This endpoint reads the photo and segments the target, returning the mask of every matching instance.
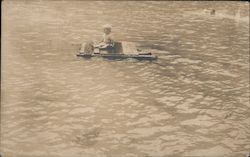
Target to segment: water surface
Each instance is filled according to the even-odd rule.
[[[20,1],[3,1],[2,67],[1,110],[1,152],[4,157],[88,157],[92,156],[105,157],[129,157],[192,156],[244,156],[250,152],[249,103],[249,23],[248,19],[249,3],[241,2],[143,2],[125,1],[119,2],[43,1],[38,2]],[[149,49],[160,57],[154,62],[132,60],[116,61],[99,59],[83,60],[75,56],[80,44],[90,39],[99,40],[102,35],[102,24],[111,23],[116,40],[122,41],[135,42],[140,48]],[[220,16],[211,16],[201,11],[208,8],[215,8]],[[240,7],[242,17],[237,20],[232,12],[236,12]]]

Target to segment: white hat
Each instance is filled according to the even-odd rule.
[[[111,29],[113,27],[109,24],[105,24],[103,27],[103,28],[107,28]]]

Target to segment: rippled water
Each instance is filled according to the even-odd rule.
[[[137,2],[120,2],[42,1],[38,2],[24,1],[3,1],[2,66],[1,111],[1,152],[4,157],[69,157],[111,156],[118,157],[195,156],[244,156],[250,152],[249,103],[249,23],[248,19],[249,3],[241,2]],[[152,62],[131,60],[117,61],[98,59],[85,60],[75,57],[79,44],[88,40],[101,38],[101,25],[111,23],[117,40],[133,42],[137,44],[142,48],[150,49],[159,56],[159,60]],[[202,13],[202,9],[215,7],[221,16],[211,16]],[[241,7],[243,17],[237,21],[231,13]]]

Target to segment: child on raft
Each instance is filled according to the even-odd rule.
[[[107,24],[103,26],[103,33],[104,31],[102,42],[97,45],[94,46],[96,47],[100,47],[98,48],[104,49],[109,47],[113,47],[114,46],[114,42],[112,33],[111,32],[112,26],[108,24]]]
[[[103,33],[103,38],[99,44],[95,45],[94,44],[92,41],[88,41],[84,46],[84,52],[87,53],[92,53],[94,52],[94,48],[105,49],[113,48],[114,47],[114,43],[113,36],[111,32],[112,26],[108,24],[107,24],[103,26],[103,30],[104,34]]]

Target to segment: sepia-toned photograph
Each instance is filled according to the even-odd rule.
[[[1,0],[1,67],[0,156],[5,157],[250,157],[250,136],[249,37],[249,2],[245,1],[104,1],[58,0]]]

